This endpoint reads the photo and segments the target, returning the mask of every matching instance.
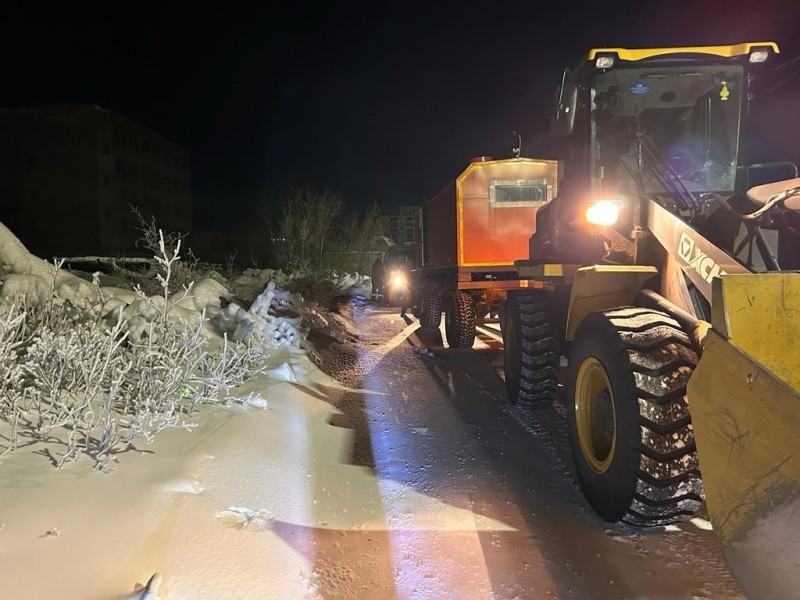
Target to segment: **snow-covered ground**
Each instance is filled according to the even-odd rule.
[[[122,315],[129,340],[146,338],[148,327],[164,315],[190,323],[204,318],[203,333],[219,343],[223,334],[260,348],[266,361],[262,370],[226,395],[230,401],[201,404],[186,417],[194,428],[165,428],[149,442],[135,439],[127,450],[114,454],[113,468],[102,473],[87,455],[55,468],[46,443],[18,444],[15,452],[6,451],[0,462],[0,600],[42,599],[199,598],[216,599],[313,598],[316,583],[304,547],[311,540],[288,540],[275,532],[282,523],[312,528],[319,525],[309,488],[322,468],[328,475],[344,464],[335,460],[348,444],[346,432],[327,423],[331,410],[318,387],[340,387],[309,360],[308,328],[319,327],[335,338],[338,330],[317,310],[271,284],[245,309],[215,280],[200,281],[189,291],[162,298],[147,298],[128,290],[97,287],[30,254],[13,234],[0,225],[0,262],[4,266],[0,304],[7,306],[17,294],[24,294],[30,302],[47,302],[55,289],[58,300],[82,306],[110,326]]]
[[[79,461],[58,471],[34,452],[18,454],[0,464],[0,566],[0,599],[123,599],[157,572],[161,576],[160,597],[221,599],[314,598],[311,567],[302,547],[311,540],[295,540],[291,545],[272,529],[277,522],[316,527],[309,488],[320,470],[336,469],[335,455],[345,451],[348,441],[344,432],[327,424],[331,409],[314,390],[316,384],[339,385],[320,372],[302,351],[286,346],[269,359],[271,370],[242,387],[241,395],[256,394],[265,403],[208,407],[192,415],[197,428],[192,431],[174,429],[160,433],[152,444],[122,455],[114,472],[103,474],[92,468],[91,461]]]

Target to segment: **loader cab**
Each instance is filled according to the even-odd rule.
[[[588,90],[589,168],[592,196],[643,195],[671,198],[677,188],[681,195],[713,192],[730,195],[734,190],[744,79],[741,65],[687,64],[678,66],[619,68],[596,73]],[[687,209],[692,202],[686,197]]]
[[[560,98],[574,102],[574,107],[563,103],[557,109],[554,120],[558,124],[554,131],[569,134],[574,174],[590,181],[589,190],[594,197],[629,193],[667,198],[677,195],[679,207],[694,208],[701,200],[688,198],[713,192],[731,195],[734,191],[739,144],[752,74],[765,64],[778,48],[773,42],[732,46],[632,50],[619,48],[592,50],[573,72],[565,72]],[[572,128],[563,117],[572,112]]]
[[[584,217],[587,205],[600,200],[614,202],[620,212],[619,231],[626,236],[636,225],[635,205],[642,199],[654,199],[670,211],[688,218],[705,210],[712,195],[732,196],[736,190],[740,142],[753,74],[779,49],[771,42],[726,46],[649,49],[606,48],[591,50],[574,70],[565,70],[556,92],[556,105],[550,134],[562,136],[565,171],[561,198],[539,213],[536,238],[531,240],[531,258],[546,261],[554,258],[582,263],[599,262],[604,253],[601,240],[588,228]],[[581,243],[567,240],[571,235]]]

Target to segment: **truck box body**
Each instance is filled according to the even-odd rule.
[[[525,158],[494,160],[487,157],[474,158],[459,177],[424,204],[422,219],[424,247],[422,261],[422,268],[458,267],[458,271],[483,271],[498,267],[512,267],[515,260],[527,255],[529,238],[535,229],[535,211],[556,195],[558,180],[558,162]]]

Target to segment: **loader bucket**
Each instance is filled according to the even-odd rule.
[[[706,336],[701,359],[689,382],[687,392],[710,518],[732,572],[750,600],[796,598],[800,584],[800,273],[770,273],[763,274],[727,275],[715,280],[712,301],[712,328]]]

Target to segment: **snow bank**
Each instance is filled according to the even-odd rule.
[[[210,337],[228,336],[231,340],[268,347],[290,346],[309,349],[307,340],[310,327],[327,325],[315,305],[278,287],[275,280],[287,277],[278,271],[249,269],[231,284],[235,291],[228,289],[218,281],[208,278],[196,282],[187,289],[173,293],[167,298],[157,295],[149,297],[142,293],[115,287],[101,287],[96,276],[93,284],[31,254],[14,234],[0,222],[0,262],[1,272],[0,304],[8,304],[23,295],[27,306],[68,301],[90,312],[111,328],[121,317],[132,340],[139,340],[147,335],[148,325],[157,319],[181,320],[192,325],[204,320],[203,333]],[[364,279],[356,273],[342,277],[345,288],[359,289]],[[167,269],[177,257],[177,251],[171,259],[163,248],[165,257],[156,259]],[[253,296],[258,296],[248,308],[237,298]]]

